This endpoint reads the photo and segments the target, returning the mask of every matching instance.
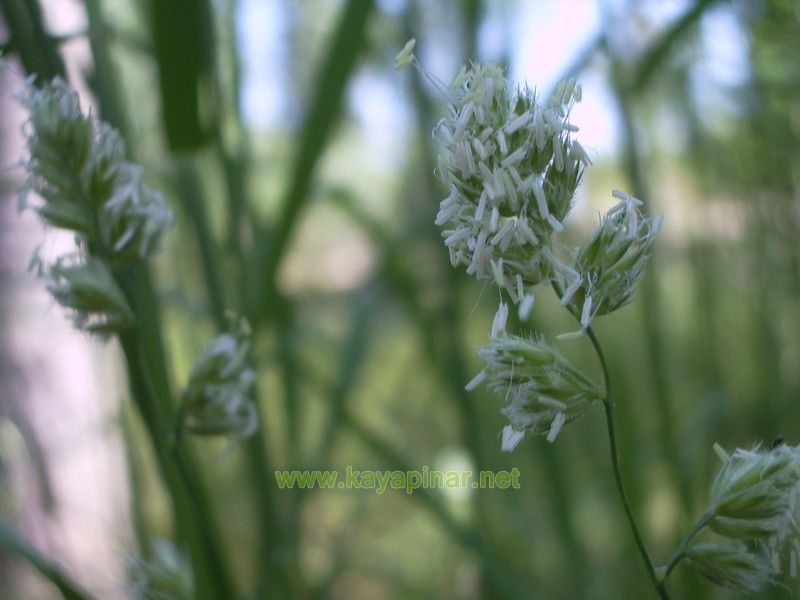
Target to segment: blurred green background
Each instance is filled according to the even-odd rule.
[[[567,226],[566,240],[579,240],[611,203],[611,188],[626,189],[665,217],[651,269],[632,306],[595,322],[614,377],[622,469],[654,560],[665,563],[679,538],[702,511],[717,460],[711,444],[744,447],[782,437],[800,443],[800,143],[800,4],[789,0],[713,1],[341,0],[1,1],[3,164],[22,157],[19,110],[9,95],[22,86],[21,73],[67,76],[97,113],[123,131],[132,158],[167,196],[178,217],[154,268],[172,384],[179,390],[199,349],[224,325],[226,309],[246,315],[254,329],[262,430],[244,444],[202,440],[192,442],[226,558],[242,597],[357,598],[626,598],[652,594],[617,501],[600,408],[563,432],[555,444],[529,438],[512,454],[500,453],[501,400],[482,388],[468,395],[462,387],[480,369],[474,350],[486,337],[496,304],[494,292],[451,268],[433,220],[443,189],[433,174],[437,150],[430,133],[445,105],[442,97],[417,71],[394,72],[393,56],[413,36],[424,68],[448,82],[465,60],[497,61],[516,79],[548,91],[561,77],[576,76],[585,89],[574,119],[593,160]],[[82,342],[93,386],[69,371],[71,357],[47,358],[56,342],[44,326],[19,329],[19,323],[65,320],[58,309],[24,295],[39,286],[28,273],[12,192],[23,180],[19,168],[2,172],[2,348],[0,352],[0,512],[17,531],[99,599],[131,596],[129,557],[149,557],[152,540],[172,536],[170,508],[139,416],[129,401],[115,345]],[[277,490],[274,469],[340,469],[521,469],[521,490],[420,490],[415,493],[330,490]],[[58,594],[18,558],[0,548],[0,598],[51,598]],[[62,501],[73,485],[102,500],[113,520],[96,520],[89,536]],[[575,328],[552,294],[542,287],[529,326],[553,335]],[[681,565],[668,586],[678,598],[730,598]],[[90,440],[91,453],[119,453],[113,468],[79,465],[60,472],[58,460],[79,440]],[[91,428],[59,430],[60,392],[78,389],[78,407],[100,417]],[[30,387],[51,360],[67,361],[51,379],[45,416],[30,399]],[[590,346],[583,340],[560,344],[568,355],[600,379]],[[769,597],[792,598],[798,586],[789,582]]]

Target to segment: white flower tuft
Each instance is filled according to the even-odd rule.
[[[505,79],[502,71],[498,66],[473,64],[458,75],[446,95],[450,103],[447,115],[434,130],[434,135],[442,144],[438,174],[451,188],[451,196],[441,204],[435,223],[441,227],[454,265],[465,265],[469,274],[481,279],[490,279],[508,291],[514,304],[524,301],[533,286],[550,276],[552,267],[540,254],[551,244],[552,233],[563,231],[563,222],[588,161],[582,148],[570,135],[578,129],[569,123],[569,115],[578,95],[575,81],[564,82],[553,97],[542,102],[530,88],[519,89]],[[482,232],[487,245],[477,244],[480,252],[475,251],[476,240]],[[523,282],[523,290],[515,289],[518,279]]]
[[[479,355],[485,362],[484,372],[491,388],[506,398],[506,406],[501,410],[510,421],[507,437],[514,431],[545,435],[552,441],[564,425],[582,416],[594,402],[602,397],[600,389],[574,367],[556,350],[538,338],[529,339],[511,335],[506,335],[492,340],[489,345],[479,349]]]
[[[716,534],[714,542],[691,543],[686,552],[686,556],[702,575],[719,585],[743,591],[756,592],[768,584],[776,582],[780,574],[786,572],[794,578],[797,570],[797,550],[800,546],[800,534],[796,519],[796,500],[800,483],[800,448],[780,444],[768,450],[757,447],[749,450],[737,449],[730,454],[716,443],[713,449],[723,463],[712,484],[709,505],[705,513],[702,529],[708,529]]]
[[[575,251],[574,266],[567,267],[554,257],[550,260],[559,276],[561,285],[566,287],[561,300],[562,304],[570,306],[573,314],[580,315],[581,328],[587,328],[595,316],[608,314],[628,304],[632,299],[636,285],[644,276],[646,267],[649,261],[652,247],[661,224],[661,217],[647,218],[641,214],[641,201],[615,189],[611,195],[621,200],[605,214],[600,224],[586,241]],[[577,277],[572,276],[568,270],[576,271]]]
[[[245,438],[258,428],[257,415],[252,395],[256,376],[249,364],[250,330],[246,321],[232,318],[231,330],[218,336],[209,344],[195,361],[187,387],[183,394],[182,407],[182,427],[191,433],[203,436],[223,435],[236,438]]]

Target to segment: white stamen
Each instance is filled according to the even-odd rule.
[[[500,335],[505,333],[505,328],[508,315],[508,306],[505,302],[501,301],[494,317],[490,335],[491,339],[497,339]]]
[[[628,234],[630,237],[634,237],[637,235],[639,224],[638,216],[638,212],[635,207],[629,205],[628,214],[628,221],[627,225],[628,229]]]
[[[453,137],[452,133],[449,128],[444,125],[441,125],[435,130],[443,144],[446,146],[450,146],[453,142]]]
[[[518,191],[523,192],[527,189],[517,170],[514,166],[510,166],[512,167],[508,167],[508,171],[517,187]]]
[[[513,231],[501,239],[498,245],[499,248],[502,253],[505,253],[508,249],[510,245],[514,238],[516,231],[516,226]]]
[[[508,153],[508,148],[506,139],[502,129],[497,131],[497,138],[499,147],[502,154],[505,155]]]
[[[437,159],[438,168],[439,172],[439,176],[443,178],[447,184],[450,179],[449,169],[448,168],[444,157],[441,153]]]
[[[464,389],[469,392],[477,388],[487,377],[487,373],[482,369],[474,378],[467,383]]]
[[[499,223],[499,211],[497,206],[493,206],[490,219],[490,232],[494,232],[497,230]]]
[[[513,232],[516,226],[516,219],[512,217],[504,224],[491,240],[490,243],[493,245],[497,245]]]
[[[471,229],[464,227],[462,227],[452,233],[446,238],[444,242],[446,246],[451,246],[460,241],[467,239],[471,234]]]
[[[550,430],[546,437],[547,441],[551,443],[554,442],[559,433],[566,421],[566,418],[563,412],[559,412],[555,417],[552,422]]]
[[[469,169],[468,174],[474,173],[476,169],[474,157],[471,146],[464,140],[461,145],[462,150],[466,158],[468,169]]]
[[[568,408],[566,403],[550,397],[541,395],[537,397],[537,401],[542,405],[549,408],[552,408],[560,412],[564,411]]]
[[[583,329],[580,329],[575,331],[562,333],[557,335],[556,338],[561,341],[568,341],[580,338],[586,333]]]
[[[486,203],[488,194],[485,189],[484,189],[479,198],[478,206],[477,207],[474,216],[475,221],[479,222],[482,221],[485,211]]]
[[[542,111],[538,111],[536,115],[536,121],[534,129],[536,140],[537,149],[542,150],[546,143],[546,134],[543,115]]]
[[[440,203],[440,208],[448,207],[453,205],[457,205],[458,199],[458,193],[454,188],[447,197],[443,199]]]
[[[490,105],[494,98],[494,79],[487,79],[484,88],[484,102],[487,106]]]
[[[503,259],[501,258],[497,261],[492,260],[490,264],[492,271],[496,284],[500,287],[505,287],[505,278],[503,270]]]
[[[619,199],[624,201],[628,200],[629,196],[629,195],[622,191],[618,189],[613,189],[612,192],[612,196]]]
[[[507,125],[506,125],[505,129],[508,134],[511,134],[527,124],[531,120],[532,116],[531,112],[527,111],[526,112]]]
[[[114,245],[113,249],[117,252],[124,248],[129,241],[133,238],[136,232],[135,228],[131,227],[128,227],[123,234]]]
[[[587,166],[591,164],[591,160],[583,147],[576,139],[571,142],[571,149],[573,153],[578,157],[579,162],[580,162]]]
[[[485,259],[484,261],[484,256],[486,245],[486,233],[483,229],[478,235],[474,250],[472,266],[479,277],[483,274]]]
[[[520,431],[513,428],[511,425],[506,425],[502,432],[501,450],[505,452],[512,452],[524,437],[524,431]]]
[[[550,265],[566,277],[573,279],[579,277],[578,272],[574,269],[561,261],[554,255],[549,247],[545,247],[541,252]]]
[[[495,169],[492,175],[493,186],[499,197],[505,196],[506,194],[505,186],[501,174],[499,170]]]
[[[526,241],[534,246],[538,246],[539,241],[534,233],[525,220],[520,220],[518,224],[518,231],[521,235],[524,241]]]
[[[583,328],[587,328],[590,322],[592,316],[591,312],[592,308],[592,299],[591,295],[587,295],[583,305],[580,323]]]
[[[501,175],[509,201],[512,210],[517,211],[519,207],[519,203],[518,199],[517,190],[508,172],[504,170],[499,173]]]
[[[500,162],[504,166],[508,166],[515,165],[521,161],[524,157],[526,153],[526,149],[524,147],[520,147],[507,157]]]
[[[575,78],[570,78],[566,83],[564,91],[564,95],[563,98],[565,102],[569,100],[573,95],[575,88],[576,82]]]
[[[650,236],[656,236],[660,230],[662,225],[663,219],[663,215],[658,213],[653,219],[650,229]]]
[[[566,83],[564,80],[558,82],[552,100],[553,104],[562,104],[563,100]]]
[[[394,68],[397,70],[401,70],[409,66],[415,59],[413,52],[416,42],[415,38],[413,38],[408,41],[400,52],[396,55]]]
[[[458,119],[458,124],[462,127],[466,127],[467,124],[473,113],[474,108],[474,104],[472,102],[468,102],[464,107]]]
[[[437,226],[441,226],[453,217],[457,213],[458,209],[458,205],[451,205],[440,209],[436,216],[435,223]]]
[[[488,156],[487,150],[486,150],[485,146],[481,143],[479,139],[475,138],[473,141],[473,145],[481,160],[486,160]]]
[[[563,126],[561,122],[556,118],[552,110],[544,110],[543,117],[551,132],[551,133],[556,134],[560,132]]]
[[[441,201],[439,207],[440,209],[437,215],[435,222],[436,225],[442,225],[453,216],[454,216],[458,209],[458,205],[457,198],[458,200],[457,192],[453,191],[449,196]]]
[[[541,178],[537,177],[533,179],[533,190],[540,216],[545,219],[550,215],[543,189]]]
[[[582,278],[576,277],[570,284],[565,291],[561,299],[560,303],[562,306],[566,306],[572,298],[575,293],[580,287],[582,283]]]
[[[548,222],[555,231],[562,232],[564,229],[563,224],[556,219],[552,214],[548,214],[546,218]]]
[[[483,178],[484,187],[489,196],[492,200],[496,199],[500,194],[495,187],[494,178],[491,171],[490,171],[485,163],[481,162],[478,166],[479,169]]]
[[[467,70],[466,66],[462,66],[460,70],[456,75],[451,83],[451,87],[456,88],[460,87],[466,82]]]
[[[534,305],[535,297],[531,294],[526,294],[523,299],[519,306],[519,318],[523,321],[527,320],[532,310]]]
[[[725,464],[730,461],[731,457],[718,443],[714,443],[713,448],[718,457],[724,465]]]

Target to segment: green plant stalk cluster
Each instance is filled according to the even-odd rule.
[[[30,175],[21,197],[25,203],[32,191],[44,201],[33,207],[48,224],[77,233],[78,251],[48,267],[39,262],[53,297],[72,313],[76,326],[105,337],[117,335],[126,359],[132,395],[145,424],[172,501],[179,539],[188,546],[191,553],[198,597],[224,597],[233,594],[233,585],[222,557],[206,496],[191,458],[171,443],[177,405],[173,398],[161,338],[162,329],[146,259],[152,254],[163,231],[171,224],[172,216],[162,197],[143,185],[139,168],[126,161],[121,138],[113,128],[82,113],[76,93],[59,80],[36,87],[30,82],[20,98],[31,114],[25,128],[30,155],[26,165]]]

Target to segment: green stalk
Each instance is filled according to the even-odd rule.
[[[620,468],[615,429],[613,402],[611,396],[610,375],[604,355],[598,340],[590,325],[586,332],[593,346],[602,368],[605,386],[605,395],[603,402],[606,418],[611,458],[615,481],[623,506],[627,520],[643,562],[660,598],[665,600],[669,597],[662,582],[657,579],[651,558],[648,553],[634,517],[624,484]]]
[[[259,263],[261,275],[257,281],[253,301],[247,293],[245,306],[254,331],[258,332],[260,321],[280,322],[285,313],[281,308],[282,301],[276,283],[276,275],[297,223],[308,200],[314,172],[328,140],[339,112],[345,89],[366,40],[366,25],[373,8],[373,0],[349,0],[342,9],[325,57],[320,66],[310,106],[298,136],[299,145],[290,176],[290,182],[281,206],[281,213],[274,231],[257,231],[254,257]],[[286,371],[293,359],[291,355],[283,353],[287,414],[293,414],[296,410],[292,379]],[[258,450],[254,447],[250,450],[249,458],[264,463],[266,444],[262,443]],[[274,492],[274,480],[260,487],[261,493]],[[296,426],[290,437],[290,444],[296,448]],[[282,336],[288,331],[284,328],[279,328]],[[262,588],[266,583],[266,579],[262,579]],[[261,471],[266,474],[268,469]]]
[[[333,451],[337,435],[347,404],[347,399],[356,382],[369,348],[372,332],[373,317],[376,309],[377,295],[369,286],[354,300],[350,331],[341,350],[341,359],[339,363],[338,376],[327,392],[330,414],[322,433],[314,464],[320,464],[327,460]]]
[[[132,398],[141,414],[154,447],[160,470],[170,496],[179,537],[188,543],[193,561],[196,590],[199,598],[235,598],[234,586],[228,574],[208,506],[207,496],[197,477],[194,465],[187,460],[181,466],[177,465],[168,447],[174,421],[175,406],[169,381],[168,364],[161,336],[160,310],[147,263],[138,262],[123,270],[115,270],[114,276],[136,318],[134,328],[117,334],[126,362]],[[89,253],[113,265],[111,252],[99,242],[90,243]],[[96,213],[92,240],[102,240]],[[81,189],[80,181],[75,180],[74,189]],[[84,204],[91,204],[90,198],[83,198]],[[181,474],[183,468],[187,476]]]
[[[603,375],[605,390],[603,403],[606,419],[610,453],[615,482],[623,507],[627,521],[643,563],[659,597],[663,600],[668,600],[668,595],[662,581],[657,578],[653,564],[645,545],[634,516],[625,486],[620,467],[614,415],[614,407],[611,392],[611,379],[606,359],[599,341],[591,326],[587,326],[585,331],[592,345],[601,367]],[[554,280],[552,285],[559,299],[564,295],[560,287]],[[580,316],[569,311],[580,323]]]
[[[250,315],[254,313],[255,300],[253,294],[252,278],[247,276],[249,264],[247,252],[250,248],[246,238],[256,239],[256,235],[248,192],[248,186],[251,164],[251,144],[249,134],[242,119],[241,108],[241,88],[242,72],[239,47],[235,23],[239,0],[226,0],[220,9],[223,33],[220,37],[220,65],[215,71],[215,94],[218,99],[219,114],[213,136],[215,154],[221,168],[226,193],[227,215],[225,247],[238,265],[238,272],[227,274],[229,281],[235,281],[234,289],[240,290],[238,309],[241,314]]]
[[[133,400],[140,412],[154,448],[160,472],[172,502],[172,507],[179,539],[186,541],[191,556],[195,581],[195,590],[200,598],[227,598],[230,589],[218,551],[218,544],[211,543],[202,531],[211,524],[200,519],[197,510],[200,500],[189,485],[190,481],[184,478],[167,444],[171,433],[163,406],[157,401],[145,374],[147,370],[139,332],[134,330],[119,335],[120,341],[127,364]]]
[[[86,9],[88,24],[89,41],[94,65],[94,71],[90,84],[99,104],[102,108],[104,120],[117,128],[124,139],[130,142],[130,128],[122,100],[120,96],[120,88],[117,73],[110,50],[110,32],[100,0],[85,0],[84,4]]]
[[[258,389],[255,385],[253,395],[259,429],[251,436],[242,442],[250,484],[254,492],[258,535],[257,563],[260,573],[257,596],[264,597],[268,589],[288,596],[292,596],[292,566],[287,568],[282,557],[287,537],[283,525],[278,518],[273,483],[268,474],[272,472]],[[215,153],[223,172],[228,211],[228,237],[226,244],[238,267],[237,273],[228,273],[228,277],[237,276],[238,285],[228,286],[241,291],[239,297],[233,299],[233,305],[238,307],[242,314],[253,314],[250,279],[247,275],[249,266],[240,230],[248,207],[245,181],[247,177],[248,153],[246,142],[241,140],[239,150],[231,151],[226,144],[223,130],[225,119],[221,113],[215,120],[213,135]],[[227,325],[225,314],[227,304],[219,259],[220,245],[215,242],[208,219],[207,208],[196,168],[188,158],[179,168],[178,179],[182,206],[188,217],[197,242],[213,320],[218,331],[223,331]],[[218,105],[220,112],[232,113],[237,129],[236,135],[241,139],[246,136],[238,106],[239,71],[232,12],[234,2],[230,2],[226,12],[226,24],[230,30],[231,42],[231,60],[237,73],[234,79],[234,100],[230,106],[222,100],[225,96],[222,83],[219,79],[220,69],[215,70],[215,92],[219,99]]]
[[[134,329],[119,335],[126,363],[133,400],[143,419],[154,447],[159,469],[171,499],[178,537],[189,545],[195,576],[196,592],[199,597],[218,598],[235,598],[234,587],[224,563],[218,536],[211,518],[208,499],[190,458],[186,458],[182,468],[188,476],[184,478],[168,446],[174,420],[175,405],[169,380],[168,364],[161,334],[160,309],[147,264],[140,263],[114,275],[124,292],[137,319]],[[96,63],[96,81],[99,87],[98,96],[102,115],[108,114],[123,134],[128,131],[112,61],[101,58]],[[105,56],[109,52],[105,21],[98,4],[90,2],[88,9],[93,53]],[[108,260],[109,253],[104,247],[92,247],[92,252]]]
[[[643,200],[648,207],[650,194],[647,189],[634,130],[631,100],[645,92],[665,62],[678,44],[694,27],[709,8],[719,0],[697,0],[665,30],[663,34],[641,55],[630,77],[623,81],[620,59],[611,52],[611,45],[603,43],[612,61],[612,81],[620,114],[623,122],[625,161],[634,196]],[[655,281],[648,277],[642,284],[645,299],[643,303],[646,347],[648,360],[655,383],[654,394],[660,422],[661,442],[665,454],[675,473],[683,510],[687,516],[692,510],[691,484],[686,466],[680,456],[675,439],[675,426],[670,405],[669,378],[665,370],[665,351],[662,341],[663,337],[660,326],[660,298]]]
[[[689,545],[694,538],[708,523],[714,517],[714,511],[710,510],[705,512],[681,542],[668,564],[657,569],[657,578],[663,583],[677,565],[685,556],[688,549]]]
[[[201,180],[191,158],[181,159],[178,169],[177,178],[178,195],[184,212],[190,220],[196,239],[208,297],[210,305],[210,313],[219,332],[225,330],[227,325],[225,314],[226,305],[218,259],[219,253],[210,226],[207,213],[207,204]]]
[[[280,295],[277,303],[281,317],[276,325],[278,340],[278,359],[280,370],[280,378],[289,434],[288,439],[287,457],[290,464],[295,465],[301,464],[300,449],[300,398],[297,374],[302,371],[298,370],[294,339],[295,323],[293,307],[287,299]],[[289,564],[294,565],[298,564],[299,537],[301,536],[299,519],[301,490],[296,488],[286,491],[290,494],[284,526],[285,534],[283,542],[283,551],[288,557]]]
[[[258,512],[257,511],[259,537],[258,560],[262,572],[258,582],[257,598],[266,598],[269,591],[278,592],[285,597],[292,597],[292,591],[297,587],[296,566],[286,565],[283,552],[286,536],[283,522],[278,519],[278,510],[275,494],[275,482],[272,476],[273,470],[269,447],[267,442],[257,386],[253,390],[254,402],[258,417],[259,430],[243,442],[252,484],[255,490]]]
[[[121,407],[120,414],[120,423],[125,454],[125,460],[127,467],[128,484],[132,498],[143,498],[143,472],[141,451],[137,447],[133,419],[133,408],[126,405]],[[130,510],[132,525],[138,547],[138,553],[142,556],[151,545],[153,537],[147,526],[146,514],[141,502],[130,501]]]
[[[318,83],[313,90],[311,103],[298,136],[300,144],[293,166],[290,183],[281,206],[281,212],[273,236],[262,236],[265,241],[259,248],[258,257],[265,260],[261,282],[260,311],[251,318],[255,330],[258,318],[275,317],[276,289],[276,275],[282,259],[303,209],[307,203],[316,166],[324,150],[340,108],[346,86],[366,39],[366,25],[373,8],[373,0],[350,0],[343,8],[327,52],[315,79]]]
[[[190,456],[184,457],[179,465],[170,444],[176,417],[162,340],[158,306],[148,268],[145,264],[136,264],[117,277],[137,318],[136,328],[119,336],[127,363],[133,399],[140,411],[155,449],[161,473],[172,501],[179,537],[189,542],[196,583],[211,598],[235,598],[234,586],[226,566],[219,537],[209,509],[209,499],[197,475],[197,468]]]
[[[213,527],[198,527],[200,542],[205,548],[211,548],[210,571],[214,585],[218,588],[222,598],[235,598],[236,594],[221,555],[218,551],[218,541],[213,534]],[[182,450],[183,411],[182,406],[178,412],[176,423],[176,430],[171,449],[175,464],[183,484],[187,490],[199,490],[199,484],[189,466]],[[213,516],[208,513],[206,504],[201,502],[195,502],[192,507],[196,515],[197,520],[202,523],[213,524]]]
[[[38,0],[0,0],[0,13],[10,32],[10,45],[19,57],[24,69],[29,73],[36,75],[39,81],[50,80],[57,76],[66,77],[66,70],[58,50],[56,40],[47,33],[41,9]]]

